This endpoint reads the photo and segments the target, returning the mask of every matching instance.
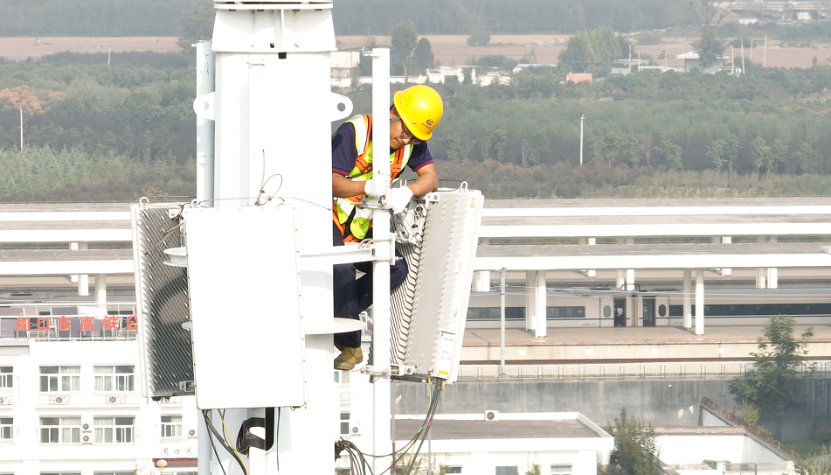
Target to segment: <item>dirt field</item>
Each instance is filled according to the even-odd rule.
[[[517,59],[535,54],[537,63],[558,63],[557,57],[567,41],[568,35],[493,35],[491,41],[492,47],[470,47],[466,45],[466,35],[425,35],[431,43],[435,57],[445,66],[468,64],[471,58],[486,55],[503,55]],[[97,37],[93,38],[75,37],[42,37],[37,44],[35,38],[0,38],[0,56],[15,60],[24,60],[28,57],[36,58],[45,55],[63,51],[88,52],[106,52],[111,45],[113,52],[134,51],[178,52],[177,37]],[[831,56],[831,45],[820,45],[816,48],[782,48],[777,41],[768,41],[767,65],[774,67],[810,67],[812,58],[816,56],[821,63]],[[682,66],[683,61],[675,59],[675,55],[691,51],[691,39],[665,38],[661,45],[642,46],[637,49],[656,58],[666,49],[669,53],[668,66]],[[342,36],[337,38],[339,49],[361,47],[366,38],[362,36]],[[763,51],[761,44],[756,43],[752,54],[755,62],[762,63]],[[375,37],[378,44],[389,44],[389,37]],[[740,51],[736,49],[736,67],[740,67]],[[746,47],[745,56],[751,58],[751,51]]]
[[[491,41],[492,46],[478,48],[466,46],[466,35],[424,35],[430,40],[435,57],[444,65],[454,65],[467,64],[471,58],[486,55],[503,55],[517,59],[530,55],[533,49],[537,63],[558,63],[557,57],[567,41],[568,35],[493,35]],[[779,46],[779,42],[770,40],[768,44],[767,59],[767,66],[789,68],[796,67],[809,68],[815,55],[821,63],[831,56],[831,45],[820,45],[816,48],[784,48]],[[682,66],[684,61],[675,59],[676,55],[691,51],[692,39],[678,38],[664,38],[664,42],[660,45],[637,47],[642,53],[651,55],[654,60],[666,49],[668,53],[667,66]],[[338,48],[360,47],[366,38],[360,36],[338,36]],[[753,60],[758,63],[762,63],[763,49],[761,43],[754,43]],[[389,44],[389,37],[375,37],[378,44]],[[740,67],[740,51],[735,49],[736,67]],[[751,52],[748,46],[744,51],[747,58],[751,58]]]
[[[0,57],[5,57],[15,61],[24,60],[29,57],[38,58],[45,55],[66,51],[93,53],[107,52],[110,46],[113,52],[136,51],[173,52],[178,51],[177,38],[171,37],[41,37],[38,44],[36,38],[16,37],[0,38]]]

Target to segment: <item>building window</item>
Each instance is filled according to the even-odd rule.
[[[95,429],[94,433],[95,437],[95,443],[114,444],[128,444],[134,442],[135,426],[135,417],[94,417],[94,423]]]
[[[44,444],[65,444],[80,443],[81,421],[81,417],[44,417],[40,419],[40,442]]]
[[[450,474],[461,474],[462,472],[462,467],[460,466],[441,466],[441,471],[442,469],[443,473]]]
[[[0,440],[13,440],[13,418],[0,418]]]
[[[134,391],[134,366],[94,366],[95,380],[95,391],[102,392],[130,392]]]
[[[80,391],[80,366],[45,366],[40,368],[40,392],[73,392]]]
[[[340,435],[350,435],[350,413],[340,413]]]
[[[182,416],[175,416],[171,415],[169,416],[161,416],[161,438],[182,438]]]
[[[13,388],[13,367],[8,366],[6,367],[0,367],[0,388]]]
[[[495,469],[495,475],[518,475],[518,466],[497,466]]]
[[[572,471],[572,465],[550,465],[550,475],[571,475]]]

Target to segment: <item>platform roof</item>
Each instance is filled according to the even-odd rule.
[[[515,245],[479,246],[474,264],[474,270],[497,270],[503,268],[514,270],[657,269],[757,268],[802,267],[831,267],[831,256],[819,250],[829,243],[780,243],[776,244],[670,244],[657,246],[649,245],[613,245],[599,246]]]

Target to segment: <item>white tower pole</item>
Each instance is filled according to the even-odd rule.
[[[209,200],[214,198],[214,142],[215,138],[213,112],[208,110],[212,105],[212,94],[215,90],[215,56],[211,49],[212,42],[206,41],[196,43],[197,74],[196,89],[197,99],[194,104],[194,109],[196,113],[196,127],[197,135],[196,158],[197,165],[196,184],[196,195],[197,201]]]
[[[375,245],[376,260],[373,264],[373,330],[372,344],[373,366],[373,453],[377,455],[391,453],[390,364],[391,352],[390,339],[390,267],[394,262],[394,243],[393,236],[390,232],[390,211],[379,207],[373,214],[373,238]],[[372,110],[373,116],[372,147],[377,158],[373,170],[373,178],[378,193],[381,197],[390,187],[390,163],[384,160],[388,155],[390,144],[389,120],[390,94],[390,53],[388,48],[375,48],[372,52],[373,80],[372,91]],[[373,462],[373,473],[380,474],[392,464],[391,457],[376,457]]]
[[[581,168],[583,165],[583,154],[584,142],[583,144],[584,138],[584,117],[585,119],[584,113],[582,116],[581,114],[580,135],[580,152],[579,163]]]

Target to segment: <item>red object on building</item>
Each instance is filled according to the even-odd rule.
[[[127,330],[138,330],[137,323],[137,317],[136,315],[132,315],[127,317]]]
[[[37,330],[49,330],[50,326],[49,318],[43,318],[39,317],[37,320]]]
[[[105,316],[103,320],[103,324],[104,330],[117,330],[118,328],[118,318],[115,316]]]
[[[16,320],[16,332],[19,331],[28,331],[29,329],[29,319],[26,317],[18,317]]]
[[[80,317],[80,331],[87,331],[91,332],[94,331],[93,317]]]
[[[70,331],[71,329],[71,319],[65,316],[62,316],[58,318],[58,330],[61,331]]]
[[[569,73],[566,77],[566,83],[578,84],[579,83],[584,82],[593,83],[593,76],[591,73],[579,74]]]

